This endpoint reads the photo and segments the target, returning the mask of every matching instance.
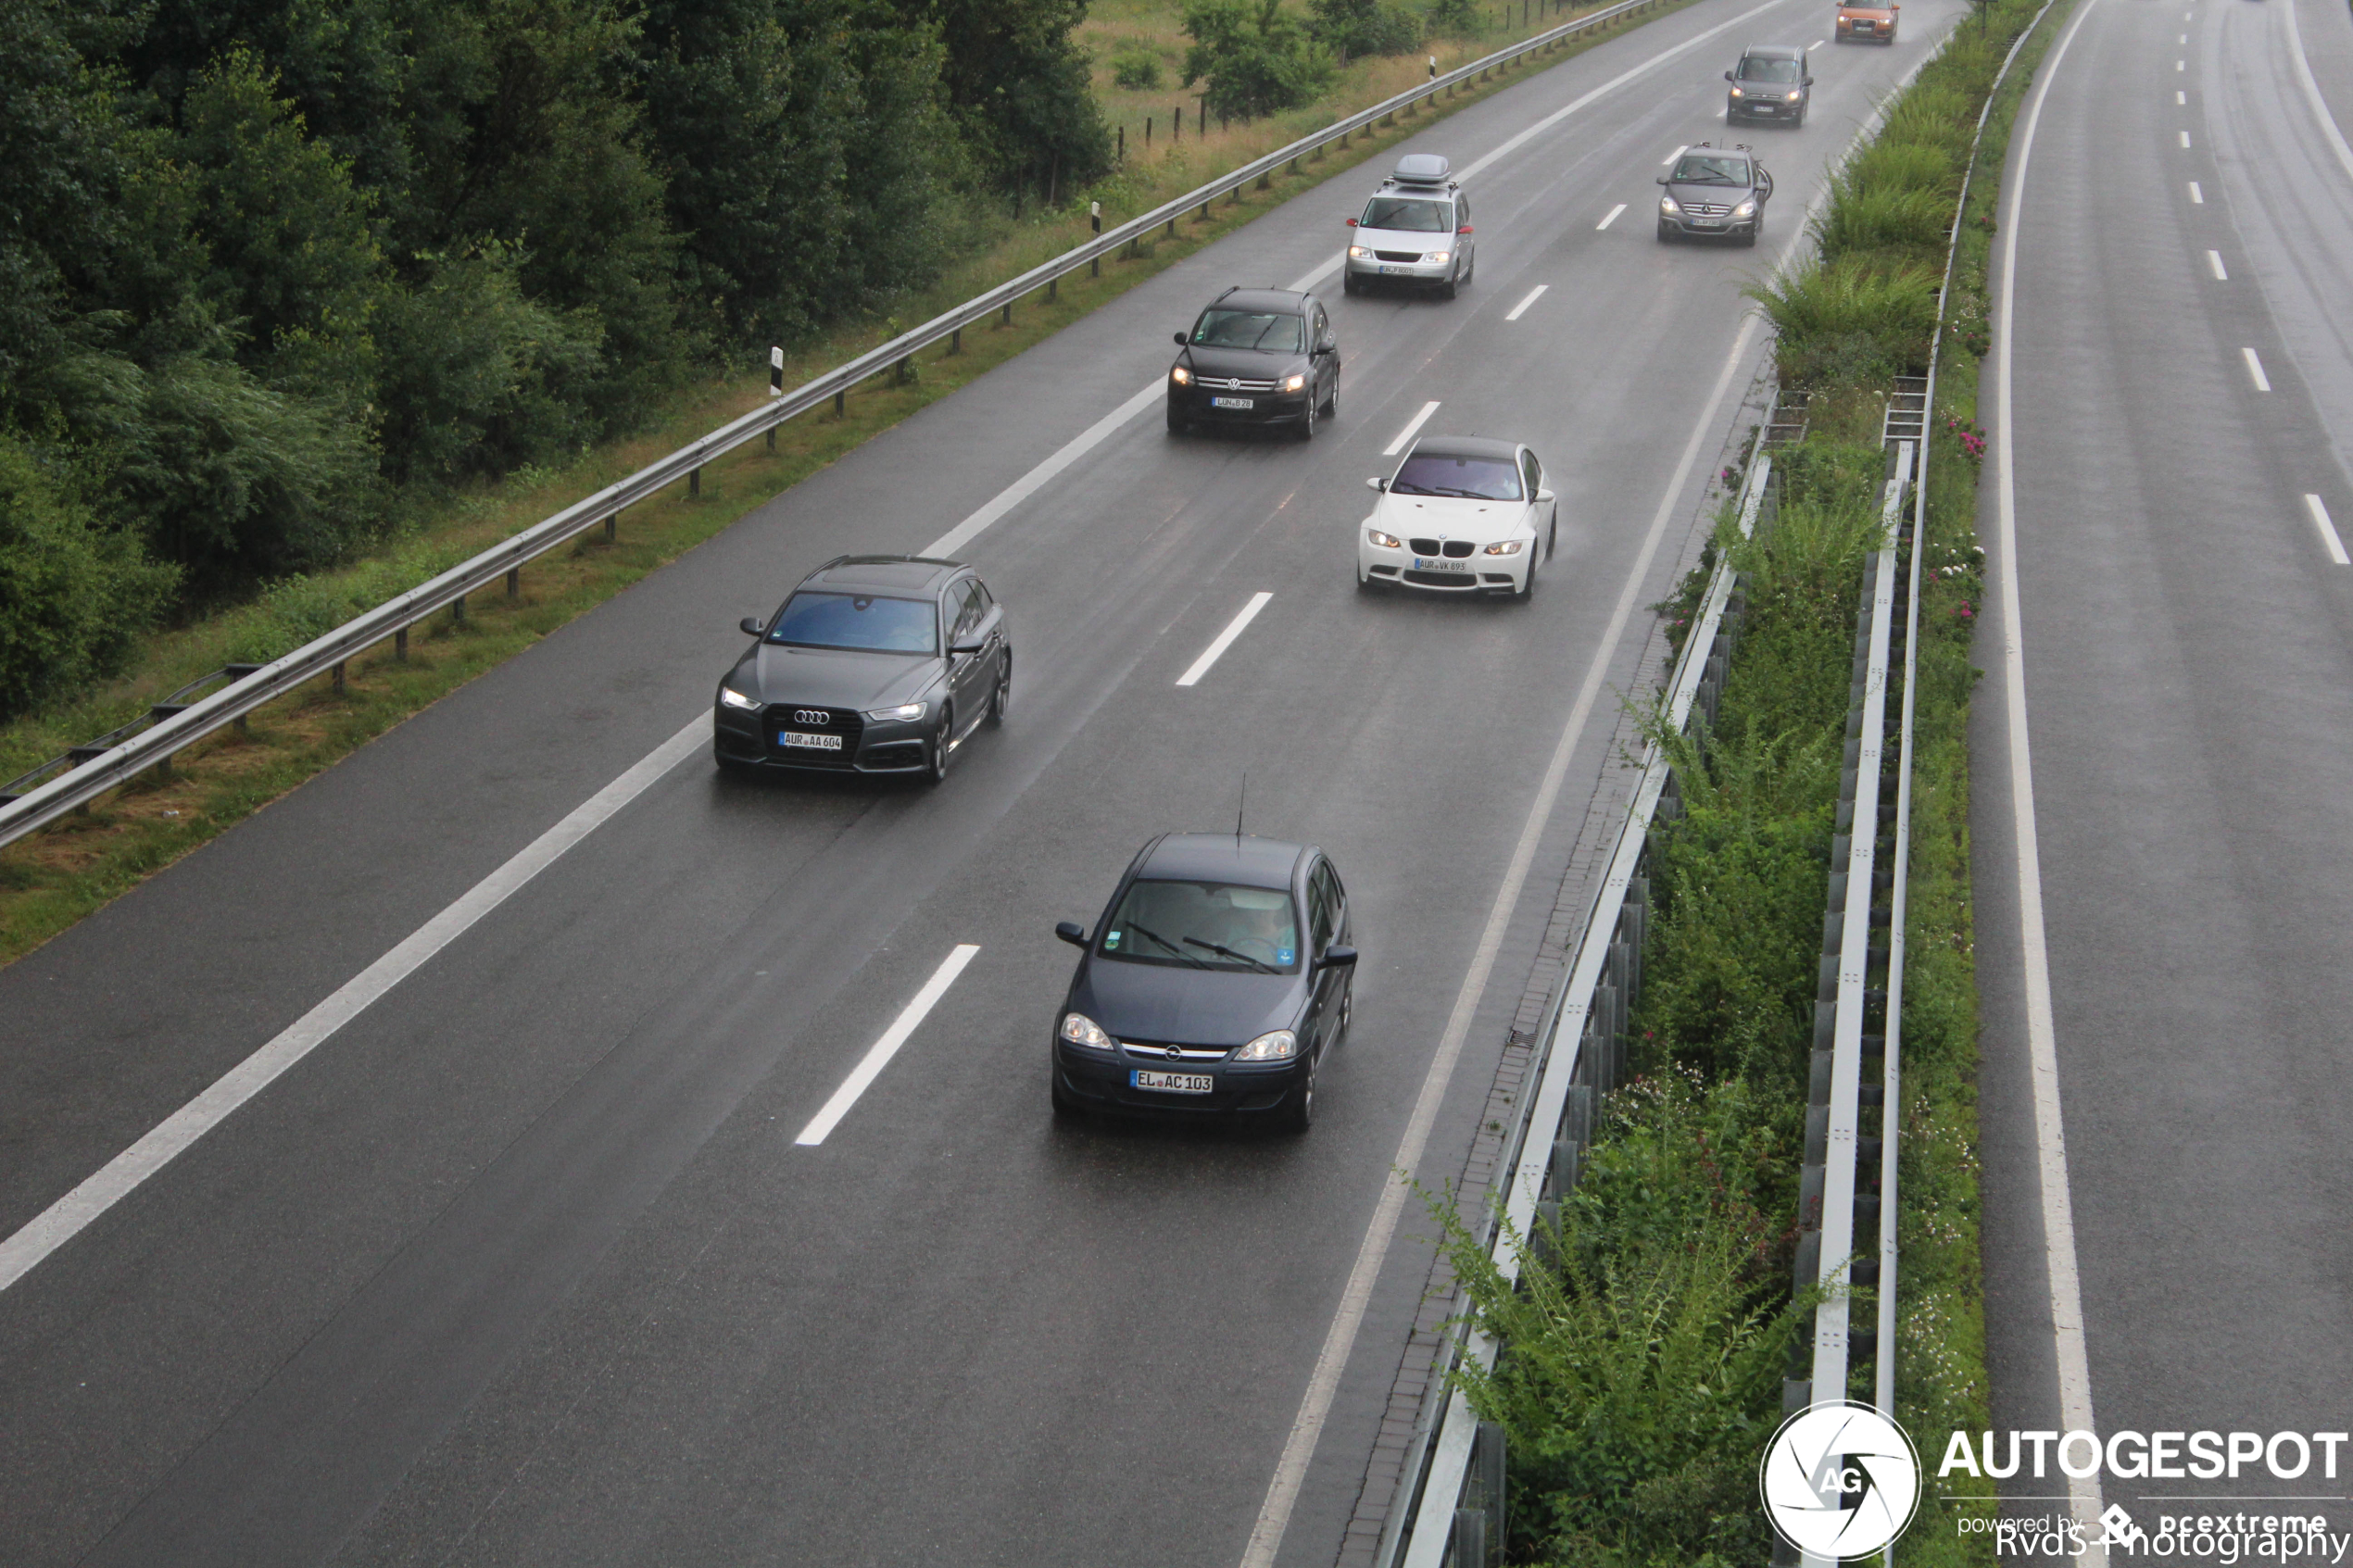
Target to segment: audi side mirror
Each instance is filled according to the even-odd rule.
[[[1334,945],[1326,948],[1319,963],[1319,968],[1353,967],[1358,960],[1357,951],[1352,947]]]
[[[747,634],[756,637],[763,635],[765,628],[758,618],[746,616],[739,622],[740,630]]]
[[[1386,480],[1380,476],[1370,476],[1366,481],[1367,487],[1376,491],[1386,491]]]
[[[1073,922],[1064,921],[1057,923],[1054,929],[1057,937],[1072,945],[1083,947],[1087,945],[1088,937],[1084,928]]]

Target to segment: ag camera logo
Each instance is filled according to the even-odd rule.
[[[1869,1406],[1847,1401],[1825,1401],[1792,1415],[1780,1426],[1760,1464],[1759,1487],[1765,1512],[1779,1536],[1800,1551],[1818,1558],[1852,1561],[1877,1553],[1902,1534],[1913,1517],[1919,1499],[1921,1466],[1910,1439],[1896,1424]]]

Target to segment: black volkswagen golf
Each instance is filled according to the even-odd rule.
[[[972,570],[954,561],[900,556],[840,557],[812,572],[768,621],[747,617],[740,627],[756,640],[720,684],[714,705],[714,754],[723,769],[778,768],[944,777],[958,747],[985,719],[1002,721],[1010,700],[1012,655],[1003,610]]]
[[[1055,934],[1083,949],[1052,1036],[1051,1096],[1058,1112],[1092,1109],[1186,1114],[1240,1113],[1303,1132],[1312,1122],[1319,1061],[1348,1032],[1355,961],[1345,890],[1328,858],[1311,847],[1236,834],[1172,834],[1148,843],[1127,868],[1093,934],[1064,921]]]

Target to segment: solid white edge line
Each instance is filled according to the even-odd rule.
[[[2285,0],[2284,16],[2294,66],[2305,96],[2340,166],[2349,177],[2353,177],[2353,151],[2322,98],[2304,51],[2294,0]]]
[[[1013,483],[920,552],[925,557],[946,558],[964,546],[1163,396],[1164,383],[1158,378],[1052,454]]]
[[[1627,209],[1627,204],[1621,203],[1613,207],[1596,226],[1596,232],[1605,230]]]
[[[2024,680],[2013,451],[2013,325],[2020,213],[2039,118],[2063,56],[2098,2],[2087,0],[2038,72],[2034,94],[2017,144],[2015,167],[2005,174],[2009,211],[2002,225],[2003,247],[1996,374],[1997,523],[2001,558],[2002,653],[2020,925],[2021,960],[2037,1150],[2037,1167],[2060,1417],[2063,1430],[2095,1430],[2057,1066]],[[2108,1562],[2095,1528],[2104,1508],[2097,1474],[2069,1482],[2070,1506],[2089,1549],[2086,1562]]]
[[[795,1139],[797,1147],[818,1147],[871,1085],[978,952],[978,945],[962,944],[956,946],[812,1120]]]
[[[2245,361],[2257,391],[2269,394],[2272,389],[2256,350],[2250,345],[2241,348]]]
[[[1260,591],[1253,596],[1187,671],[1175,683],[1179,687],[1191,687],[1202,679],[1256,617],[1272,596],[1271,592]]]
[[[2353,565],[2322,497],[2315,494],[2308,494],[2303,496],[2309,511],[2334,562],[2339,565]]]
[[[2228,275],[2223,262],[2218,251],[2210,249],[2206,252],[2214,278],[2218,281],[2228,281]]]
[[[1434,400],[1425,403],[1419,411],[1412,418],[1399,433],[1383,450],[1382,456],[1393,457],[1399,454],[1441,405],[1440,401]]]
[[[2191,180],[2188,183],[2189,197],[2193,205],[2204,205],[2204,199],[2201,187],[2198,182]]]
[[[709,744],[711,719],[700,712],[686,725],[232,1070],[0,1244],[0,1291],[7,1287],[317,1048],[337,1031],[500,905],[688,756]]]
[[[1538,284],[1518,302],[1504,319],[1508,322],[1516,321],[1549,288],[1549,284]]]

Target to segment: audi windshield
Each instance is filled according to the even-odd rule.
[[[765,639],[771,644],[814,648],[929,655],[937,654],[937,613],[932,601],[847,593],[802,591],[794,595],[779,614]]]

